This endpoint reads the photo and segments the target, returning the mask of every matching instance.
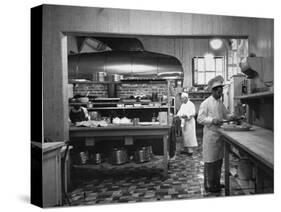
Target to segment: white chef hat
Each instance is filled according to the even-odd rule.
[[[224,86],[223,81],[224,83],[224,78],[220,75],[219,75],[215,77],[210,80],[209,80],[208,84],[208,88],[211,89],[212,89],[219,86]]]
[[[185,98],[184,97],[188,98],[189,97],[188,93],[184,92],[181,93],[181,98]]]

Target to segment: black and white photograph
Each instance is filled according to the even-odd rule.
[[[241,17],[184,13],[56,5],[46,4],[31,8],[31,99],[37,95],[38,86],[42,86],[42,126],[37,122],[41,115],[31,111],[31,124],[38,125],[31,129],[31,179],[42,176],[42,189],[35,184],[31,185],[31,202],[42,207],[76,206],[188,199],[213,198],[274,193],[274,150],[273,145],[274,121],[274,70],[273,66],[274,52],[274,20],[269,18]],[[39,107],[37,102],[30,107]],[[39,76],[42,80],[42,84],[38,83]]]
[[[50,0],[13,3],[4,3],[14,10],[4,8],[2,22],[3,35],[2,78],[2,151],[1,198],[4,211],[16,208],[22,211],[44,208],[60,210],[136,211],[154,210],[163,211],[204,211],[208,210],[247,211],[274,211],[280,191],[279,173],[278,120],[278,74],[280,53],[278,53],[280,20],[271,0],[260,3],[247,3],[239,0],[226,2],[216,0],[212,3],[206,1],[191,2],[176,0],[172,2],[150,1],[137,2],[127,1],[94,1]]]

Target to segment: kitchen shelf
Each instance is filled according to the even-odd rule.
[[[267,92],[262,92],[249,94],[247,95],[233,97],[236,99],[244,100],[251,99],[256,99],[269,97],[273,97],[274,93],[273,91],[265,91]]]
[[[80,103],[76,102],[78,103],[69,103],[70,106],[81,105],[88,105],[90,103],[82,103],[78,102]]]
[[[163,166],[163,156],[153,156],[153,157],[150,161],[142,163],[137,163],[133,161],[118,165],[112,165],[111,163],[107,162],[103,162],[100,164],[94,165],[96,164],[73,165],[74,168],[87,169],[95,169],[100,171],[105,170],[113,169],[117,169],[136,168],[154,168],[158,166]]]
[[[142,106],[140,107],[97,107],[87,108],[88,111],[99,110],[114,110],[118,109],[117,110],[138,109],[166,109],[169,107],[167,106],[162,106],[158,107],[152,106]],[[171,108],[173,108],[172,106]]]
[[[207,98],[188,98],[192,101],[203,101]]]
[[[101,81],[103,82],[97,81],[72,81],[70,79],[68,83],[71,84],[119,84],[122,82],[118,81]]]
[[[149,84],[158,83],[167,83],[167,80],[163,79],[124,79],[120,81],[122,82],[121,83],[125,84],[128,83],[151,83]]]
[[[203,91],[191,91],[193,92],[188,92],[188,94],[211,94],[211,92]]]
[[[98,102],[96,103],[90,102],[86,103],[69,103],[70,106],[79,105],[86,105],[90,104],[95,105],[115,105],[120,103],[114,102]]]
[[[68,83],[71,84],[113,84],[130,83],[152,83],[167,82],[167,80],[163,79],[122,79],[124,80],[116,81],[89,81],[91,80],[83,81],[77,81],[69,80]]]

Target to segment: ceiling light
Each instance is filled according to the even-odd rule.
[[[223,43],[221,39],[213,39],[210,41],[210,45],[212,49],[217,50],[221,48]]]

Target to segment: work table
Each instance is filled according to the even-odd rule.
[[[50,152],[48,151],[56,150],[64,146],[65,146],[65,142],[42,142],[44,143],[36,142],[31,142],[32,144],[33,145],[39,148],[41,148],[43,153]]]
[[[273,135],[273,131],[259,127],[255,126],[254,125],[250,131],[226,131],[222,129],[218,131],[226,138],[247,152],[255,157],[262,162],[267,166],[273,169],[274,159],[274,148]]]
[[[81,139],[75,140],[75,138],[84,138],[87,143],[92,142],[94,139],[99,138],[110,138],[122,138],[128,142],[138,142],[137,137],[146,138],[151,138],[158,137],[162,138],[163,148],[163,174],[166,178],[168,167],[168,145],[169,131],[172,126],[166,125],[147,125],[143,126],[137,125],[114,125],[110,125],[105,127],[79,127],[71,126],[69,129],[69,133],[70,139],[73,143],[77,142],[81,142]]]
[[[116,136],[134,136],[141,135],[143,136],[148,135],[152,136],[153,135],[163,134],[165,131],[168,135],[168,130],[170,129],[170,125],[147,125],[143,126],[137,125],[109,125],[105,127],[77,127],[73,126],[69,128],[70,137],[74,136],[78,136],[77,134],[83,135],[87,137],[88,136],[94,136],[101,137],[111,136],[107,134],[113,134]]]
[[[225,151],[224,150],[225,166],[225,191],[226,195],[230,195],[230,189],[229,174],[230,176],[229,167],[229,155],[231,146],[243,151],[252,162],[254,165],[256,173],[255,182],[255,187],[256,193],[263,193],[263,182],[265,173],[273,178],[274,164],[274,140],[273,131],[256,126],[253,126],[250,131],[226,131],[222,129],[219,129],[219,133],[220,132],[224,141],[224,145]]]

